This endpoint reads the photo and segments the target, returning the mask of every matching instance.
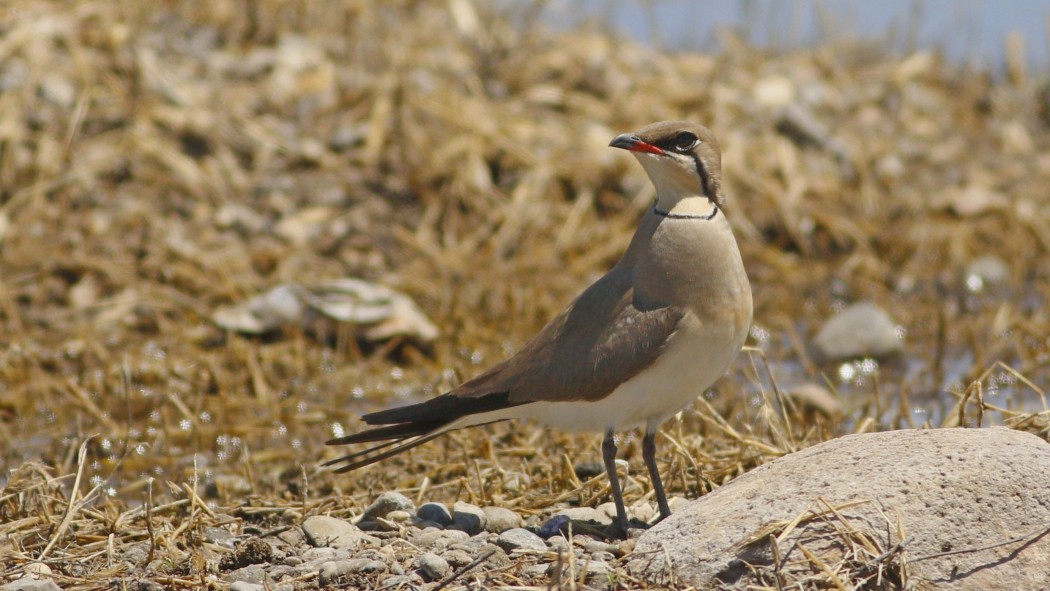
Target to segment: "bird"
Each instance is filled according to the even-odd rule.
[[[724,197],[721,186],[721,153],[715,134],[702,125],[685,121],[663,121],[614,137],[609,146],[631,152],[656,188],[656,201],[644,214],[626,251],[615,265],[586,289],[512,356],[447,392],[422,402],[365,414],[361,419],[373,428],[327,441],[329,445],[370,443],[372,447],[324,463],[338,473],[348,472],[391,457],[454,430],[513,419],[527,419],[556,428],[603,433],[602,454],[617,515],[610,527],[613,537],[626,537],[629,524],[616,468],[616,432],[643,428],[642,453],[662,520],[671,513],[656,461],[656,438],[660,425],[690,404],[730,368],[746,340],[752,320],[752,292],[734,234],[724,212]]]

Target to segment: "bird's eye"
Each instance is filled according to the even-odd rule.
[[[699,138],[692,132],[684,131],[677,135],[674,141],[674,147],[676,151],[685,152],[695,148],[699,142]]]

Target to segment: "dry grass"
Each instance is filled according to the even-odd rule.
[[[352,516],[379,491],[397,488],[416,498],[504,505],[528,515],[562,500],[596,505],[604,499],[604,478],[580,482],[572,466],[599,457],[597,439],[508,425],[454,434],[386,464],[343,478],[315,470],[335,429],[357,429],[356,412],[445,389],[513,351],[621,253],[652,190],[635,163],[605,147],[611,136],[655,120],[686,117],[707,123],[721,137],[729,208],[755,292],[757,353],[666,429],[662,467],[671,493],[695,497],[770,459],[845,432],[942,422],[1003,422],[1047,436],[1049,419],[1039,401],[1049,373],[1050,177],[1045,94],[1016,62],[1005,80],[946,65],[935,54],[894,55],[853,43],[769,56],[726,34],[719,55],[661,53],[588,28],[556,35],[537,16],[543,5],[510,3],[501,14],[473,2],[291,3],[273,1],[51,2],[29,0],[0,7],[0,394],[0,461],[7,479],[0,495],[0,581],[42,558],[65,588],[96,589],[125,574],[115,552],[137,542],[174,565],[165,585],[199,587],[219,551],[200,536],[204,528],[231,522],[243,531],[267,532],[315,512]],[[345,275],[383,282],[413,296],[443,330],[431,352],[400,341],[376,346],[338,337],[324,343],[293,330],[261,340],[223,333],[208,322],[212,310],[290,280],[306,283]],[[845,301],[878,301],[908,330],[906,356],[844,384],[832,367],[813,364],[804,345],[814,329]],[[780,388],[827,375],[852,410],[846,422],[817,421],[781,403]],[[1005,261],[1009,277],[995,289],[967,289],[965,266],[986,253]],[[630,502],[647,494],[637,441],[628,437],[622,451],[633,467],[624,484]],[[846,559],[868,571],[878,546]],[[476,570],[492,584],[514,585],[511,575]]]

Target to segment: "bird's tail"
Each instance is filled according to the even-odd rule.
[[[345,473],[380,461],[427,442],[447,432],[460,428],[505,420],[501,418],[489,419],[478,416],[517,405],[508,402],[507,393],[494,393],[483,396],[469,398],[447,394],[421,403],[381,411],[364,415],[361,419],[368,424],[382,426],[327,441],[326,445],[337,445],[367,443],[377,443],[365,449],[328,461],[322,465],[326,467],[340,465],[332,471],[339,473]]]

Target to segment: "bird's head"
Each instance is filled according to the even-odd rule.
[[[688,197],[703,196],[720,207],[724,204],[720,188],[720,150],[714,134],[707,128],[695,123],[680,121],[666,121],[649,125],[635,132],[622,134],[613,139],[610,146],[630,151],[642,165],[656,188],[658,198],[671,204]]]

